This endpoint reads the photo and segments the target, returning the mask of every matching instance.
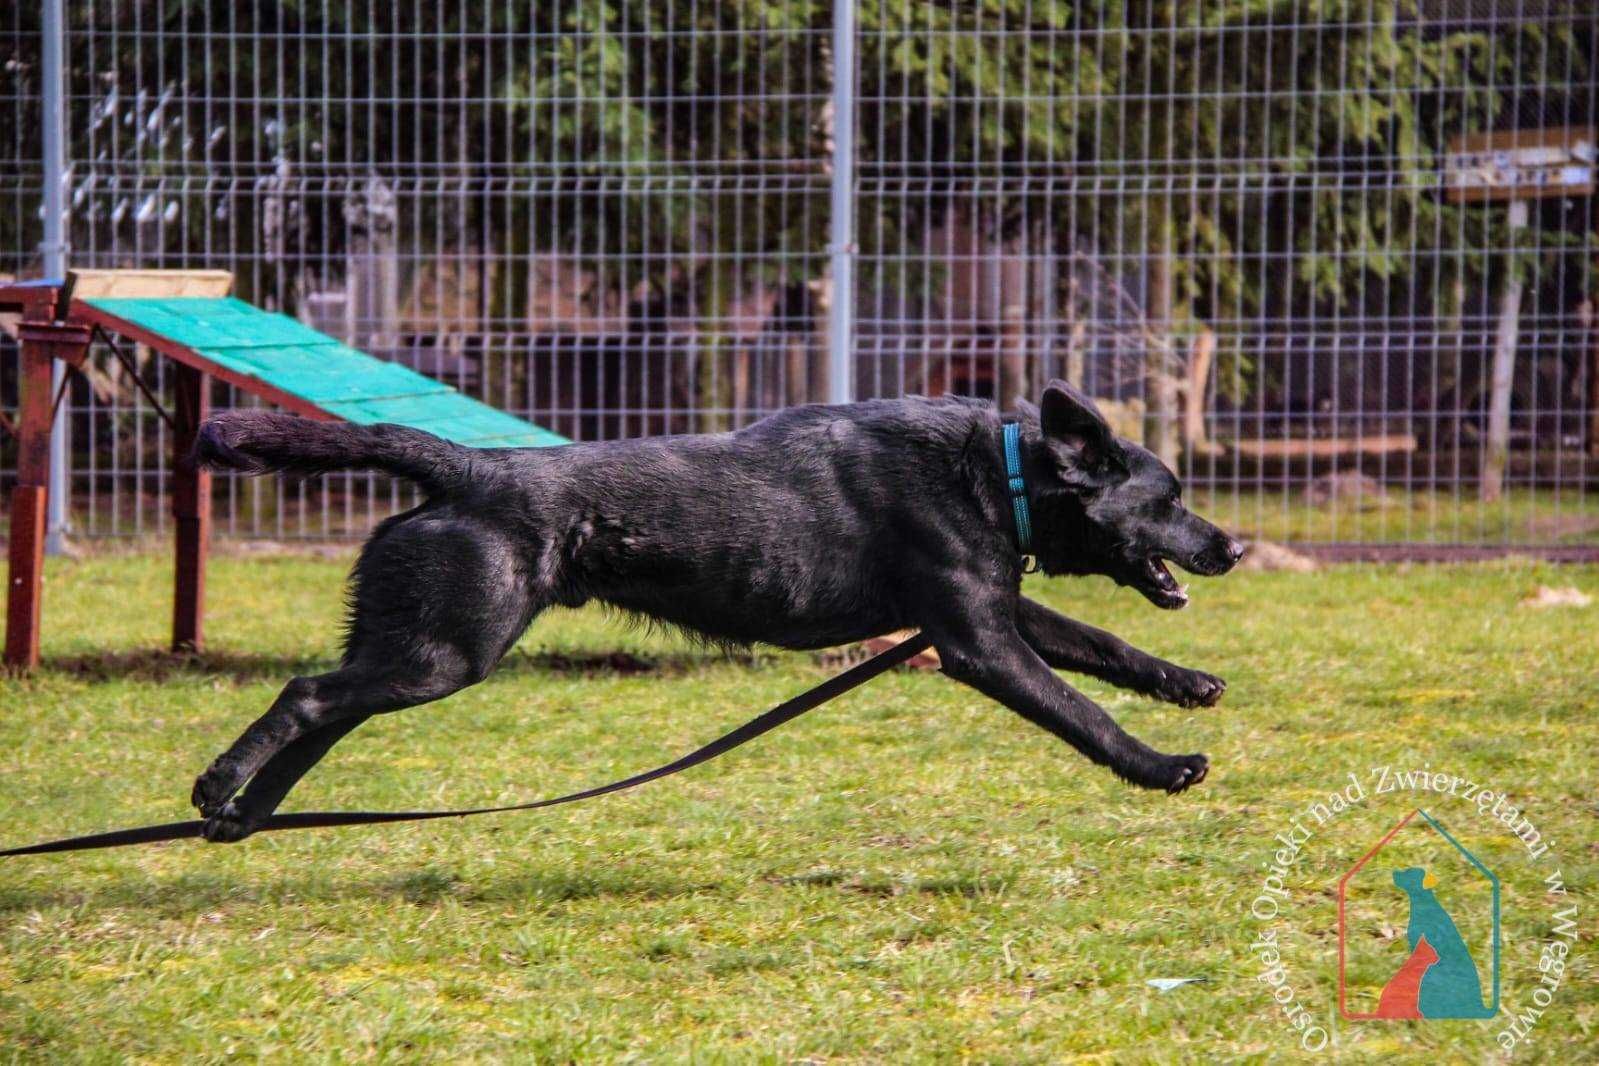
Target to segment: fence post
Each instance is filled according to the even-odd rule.
[[[833,70],[832,87],[833,135],[830,214],[831,297],[829,304],[828,357],[828,403],[847,403],[853,400],[855,388],[854,331],[855,320],[856,194],[855,184],[856,24],[855,0],[833,0]]]
[[[44,276],[53,279],[65,278],[67,250],[66,236],[65,155],[66,121],[64,71],[66,28],[63,0],[44,0],[42,26],[43,239],[40,246]],[[52,424],[49,439],[50,462],[47,483],[45,553],[57,556],[65,551],[65,536],[69,526],[70,452],[68,440],[70,405],[65,405]],[[63,361],[54,360],[51,372],[51,395],[60,391],[67,369]]]

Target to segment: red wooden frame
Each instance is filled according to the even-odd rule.
[[[209,413],[208,382],[205,373],[181,363],[176,367],[175,384],[176,403],[174,412],[172,509],[175,527],[175,584],[172,629],[173,651],[197,651],[202,648],[205,574],[210,535],[211,509],[211,473],[194,465],[191,457],[198,429]]]
[[[59,303],[66,287],[35,283],[0,286],[0,309],[21,310],[23,317],[18,331],[22,361],[17,482],[12,490],[4,663],[13,670],[29,670],[39,664],[43,557],[50,462],[49,437],[55,411],[51,382],[54,361],[59,358],[77,367],[86,358],[94,326],[146,345],[176,362],[172,502],[175,530],[175,582],[171,644],[173,651],[190,652],[203,648],[204,591],[211,522],[211,477],[188,460],[197,431],[208,412],[209,377],[219,378],[295,413],[324,421],[337,418],[307,400],[217,364],[192,349],[74,299],[63,317]]]

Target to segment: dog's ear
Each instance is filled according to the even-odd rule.
[[[1062,479],[1069,484],[1081,487],[1099,487],[1127,474],[1127,462],[1125,454],[1109,424],[1090,398],[1065,381],[1057,379],[1050,382],[1043,395],[1040,407],[1040,423],[1043,440]]]

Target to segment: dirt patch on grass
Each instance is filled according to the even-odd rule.
[[[1255,541],[1250,544],[1246,553],[1238,565],[1239,569],[1245,571],[1269,571],[1312,572],[1319,569],[1319,564],[1315,559],[1280,544],[1268,541]]]
[[[1520,601],[1520,607],[1541,609],[1567,607],[1567,608],[1580,608],[1590,606],[1593,602],[1593,597],[1572,586],[1555,587],[1540,585],[1532,594]]]

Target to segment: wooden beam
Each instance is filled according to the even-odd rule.
[[[172,510],[175,521],[175,584],[171,649],[176,652],[199,651],[203,646],[203,626],[205,575],[210,535],[212,477],[209,471],[196,467],[191,456],[198,430],[209,413],[209,381],[205,373],[181,363],[174,368],[175,401],[172,468],[173,474]]]
[[[80,299],[97,298],[223,297],[229,295],[234,280],[231,272],[220,270],[73,270],[70,275],[74,279],[73,296]]]
[[[1231,446],[1237,454],[1258,458],[1320,458],[1362,454],[1376,455],[1414,452],[1418,446],[1416,438],[1410,433],[1335,439],[1249,439],[1234,441]]]

